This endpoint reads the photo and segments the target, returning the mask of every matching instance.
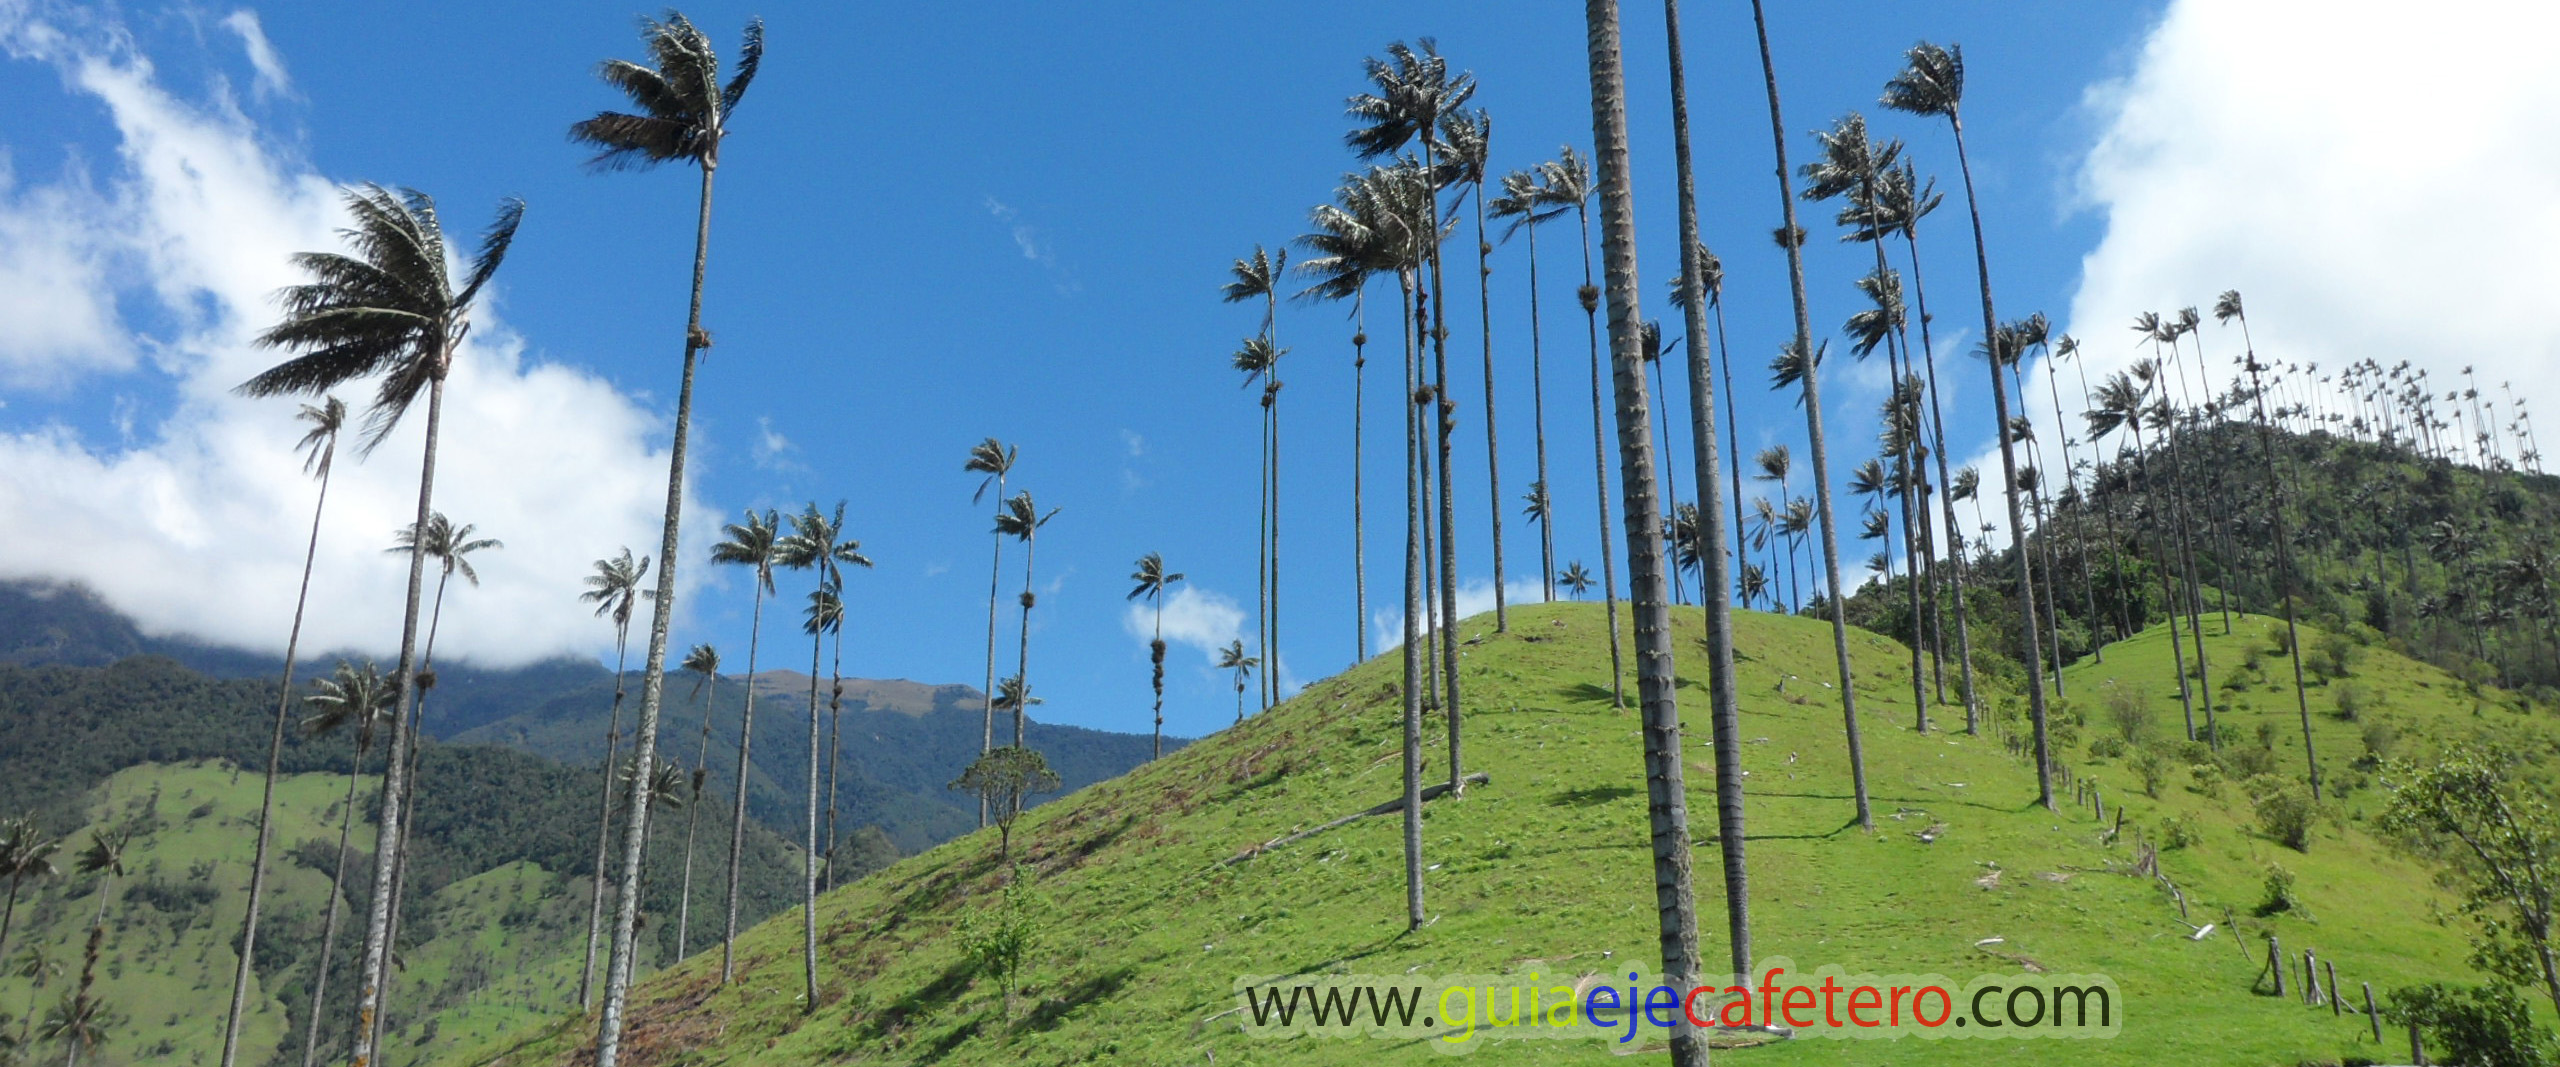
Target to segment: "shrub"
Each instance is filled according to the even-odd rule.
[[[2092,757],[2098,759],[2109,759],[2121,757],[2125,751],[2125,743],[2117,737],[2107,736],[2093,739],[2089,745],[2089,752]]]
[[[2275,768],[2274,752],[2269,747],[2235,746],[2221,755],[2220,762],[2230,778],[2243,781],[2272,773]]]
[[[2397,741],[2397,730],[2387,722],[2375,721],[2365,724],[2362,731],[2362,740],[2368,760],[2377,764],[2390,758]]]
[[[2262,917],[2296,910],[2300,903],[2294,892],[2295,878],[2291,872],[2280,864],[2268,863],[2264,881],[2265,897],[2255,910],[2256,914]]]
[[[2547,1067],[2555,1061],[2551,1034],[2534,1024],[2524,999],[2511,987],[2496,984],[2468,987],[2434,983],[2391,990],[2383,1015],[2399,1026],[2419,1029],[2432,1061],[2482,1067]]]
[[[2174,850],[2186,848],[2199,843],[2201,839],[2200,828],[2192,818],[2183,815],[2169,817],[2163,825],[2160,847],[2164,850]]]
[[[2145,795],[2156,799],[2159,794],[2159,789],[2166,777],[2170,763],[2158,751],[2148,747],[2136,750],[2130,763],[2141,783],[2141,789]]]
[[[2255,646],[2250,646],[2245,652],[2241,666],[2245,671],[2255,674],[2263,671],[2265,650]]]
[[[2106,701],[2108,718],[2123,741],[2129,745],[2138,743],[2151,731],[2153,719],[2148,703],[2141,695],[2127,688],[2118,687],[2109,693]]]
[[[2271,627],[2269,631],[2269,642],[2266,648],[2268,654],[2278,657],[2290,657],[2293,649],[2291,629],[2279,629]]]
[[[2225,779],[2221,765],[2213,762],[2201,762],[2190,765],[2190,771],[2193,781],[2192,790],[2200,795],[2210,798],[2219,798],[2222,793],[2222,787]]]
[[[2362,657],[2363,647],[2343,633],[2324,633],[2315,643],[2311,656],[2305,663],[2326,680],[2348,676]]]
[[[2247,789],[2259,828],[2266,836],[2298,851],[2307,851],[2308,840],[2317,809],[2305,790],[2291,780],[2270,775],[2260,775],[2249,780]]]
[[[2337,718],[2347,722],[2356,722],[2371,705],[2371,697],[2362,687],[2350,682],[2343,682],[2335,687],[2333,697]]]

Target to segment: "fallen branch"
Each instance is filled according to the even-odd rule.
[[[1272,850],[1349,824],[1364,818],[1393,813],[1403,810],[1404,799],[1400,797],[1310,829],[1294,832],[1248,848],[1222,862],[1226,865],[1236,865]],[[1450,788],[1446,782],[1425,787],[1419,794],[1425,802],[1447,794]],[[1462,781],[1469,785],[1487,784],[1490,777],[1482,771],[1464,775]]]

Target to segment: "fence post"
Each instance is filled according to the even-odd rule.
[[[2313,950],[2305,949],[2302,954],[2302,969],[2303,987],[2302,991],[2306,1005],[2319,1006],[2322,1002],[2322,995]]]
[[[2328,980],[2328,994],[2334,1017],[2339,1017],[2343,1015],[2342,997],[2334,967],[2334,961],[2324,961]]]
[[[2276,996],[2284,996],[2286,991],[2285,972],[2285,959],[2281,952],[2279,939],[2271,934],[2268,939],[2268,963],[2273,973],[2274,991]]]
[[[2363,990],[2366,1008],[2374,1039],[2378,1046],[2382,1039],[2380,1019],[2375,1007],[2371,989],[2369,981],[2361,983]]]

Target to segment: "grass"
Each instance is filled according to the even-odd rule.
[[[1246,974],[1620,974],[1657,965],[1637,713],[1610,707],[1598,605],[1514,608],[1508,635],[1481,616],[1462,625],[1468,766],[1492,781],[1425,809],[1427,926],[1405,933],[1399,820],[1370,818],[1231,866],[1239,851],[1399,794],[1398,662],[1389,655],[1312,685],[1279,708],[1158,762],[1026,814],[1014,838],[1047,903],[1043,936],[1014,1010],[962,960],[953,932],[959,916],[992,900],[1006,874],[991,830],[932,849],[821,900],[821,1002],[804,1011],[796,908],[742,936],[740,981],[719,987],[715,953],[675,966],[637,990],[626,1064],[757,1063],[1366,1063],[1387,1049],[1374,1040],[1254,1039],[1238,1031],[1232,982]],[[2176,709],[2162,630],[2069,671],[2056,757],[2127,808],[2126,834],[2113,840],[2086,809],[2037,807],[2032,770],[1993,736],[1913,732],[1905,651],[1878,636],[1852,634],[1877,831],[1854,827],[1827,623],[1748,613],[1736,618],[1757,951],[1853,972],[1975,974],[2034,964],[2053,972],[2107,972],[2128,997],[2121,1037],[2100,1042],[1787,1041],[1742,1054],[1771,1064],[2004,1062],[2282,1064],[2381,1056],[2360,1020],[2252,991],[2269,933],[2335,961],[2347,985],[2467,979],[2465,934],[2428,871],[2364,833],[2379,790],[2350,768],[2364,725],[2316,715],[2315,738],[2344,797],[2301,853],[2259,836],[2234,785],[2215,798],[2186,791],[2183,767],[2156,799],[2136,794],[2126,761],[2086,755],[2105,722],[2097,694],[2127,687]],[[2355,678],[2412,747],[2474,727],[2504,736],[2549,731],[2440,673],[2375,648]],[[1700,613],[1677,613],[1705,958],[1722,960],[1722,902],[1712,830],[1712,747],[1705,728]],[[2275,766],[2298,776],[2300,736],[2284,660],[2261,656],[2268,681],[2235,695],[2230,721],[2253,744],[2256,721],[2277,722]],[[583,1064],[593,1023],[564,1017],[536,1036],[496,1039],[442,1063]],[[2175,815],[2198,841],[2160,857],[2199,923],[2237,917],[2245,950],[2222,928],[2198,943],[2156,882],[2115,873]],[[1476,1055],[1504,1063],[1588,1058],[1595,1042],[1476,1042]],[[2269,861],[2296,872],[2301,910],[2255,918]],[[2251,618],[2226,637],[2209,621],[2208,652],[2237,665],[2269,621]],[[1426,729],[1428,779],[1446,774],[1438,728]],[[2019,697],[1998,693],[1995,714],[2018,716]]]

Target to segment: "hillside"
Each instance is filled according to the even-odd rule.
[[[987,907],[1002,878],[992,833],[971,836],[902,862],[822,901],[826,991],[814,1016],[799,1005],[798,919],[786,912],[745,939],[746,977],[723,990],[699,961],[660,975],[637,993],[625,1063],[1367,1063],[1388,1047],[1365,1040],[1256,1040],[1238,1032],[1232,981],[1247,974],[1604,974],[1656,964],[1637,717],[1608,707],[1597,604],[1515,608],[1511,635],[1492,635],[1482,616],[1464,624],[1470,764],[1491,782],[1425,809],[1428,926],[1403,935],[1399,820],[1370,818],[1232,865],[1240,851],[1391,798],[1398,790],[1397,662],[1384,657],[1312,686],[1279,708],[1157,763],[1028,814],[1017,832],[1044,914],[1022,1004],[1008,1029],[993,985],[963,963],[953,933],[962,914]],[[1757,1063],[2001,1062],[2288,1064],[2380,1056],[2360,1019],[2253,992],[2269,933],[2335,961],[2348,986],[2470,979],[2465,935],[2427,869],[2364,831],[2378,791],[2349,769],[2372,722],[2393,724],[2408,752],[2478,731],[2549,744],[2547,713],[2524,717],[2434,668],[2368,648],[2352,677],[2373,698],[2362,723],[2322,714],[2314,727],[2344,798],[2301,853],[2259,836],[2234,788],[2199,794],[2184,767],[2147,798],[2122,760],[2089,757],[2108,690],[2148,694],[2159,738],[2176,730],[2158,698],[2170,675],[2146,660],[2160,630],[2072,670],[2056,754],[2127,811],[2124,836],[2112,839],[2085,807],[2035,808],[2032,772],[1998,737],[1913,732],[1903,649],[1872,634],[1855,635],[1877,833],[1853,828],[1825,626],[1815,619],[1737,615],[1756,930],[1760,955],[1883,973],[2106,972],[2128,998],[2122,1036],[2108,1041],[2044,1043],[1789,1041],[1746,1054]],[[593,1026],[565,1018],[539,1041],[497,1041],[445,1064],[576,1064]],[[2229,731],[2244,738],[2273,723],[2271,754],[2224,756],[2288,766],[2289,691],[2236,692]],[[2120,874],[2174,816],[2194,843],[2160,852],[2160,865],[2215,933],[2198,942],[2156,881]],[[1684,672],[1693,831],[1711,827],[1711,746],[1700,717],[1702,680]],[[1710,958],[1720,958],[1722,896],[1712,843],[1699,841],[1699,889]],[[1477,1042],[1496,1062],[1577,1060],[1596,1051],[1588,1042]],[[2257,918],[2269,861],[2296,872],[2301,909]],[[2266,619],[2207,639],[2236,663],[2265,641]],[[1700,614],[1679,612],[1681,650],[1695,657]],[[2013,730],[2020,700],[1996,701]]]

